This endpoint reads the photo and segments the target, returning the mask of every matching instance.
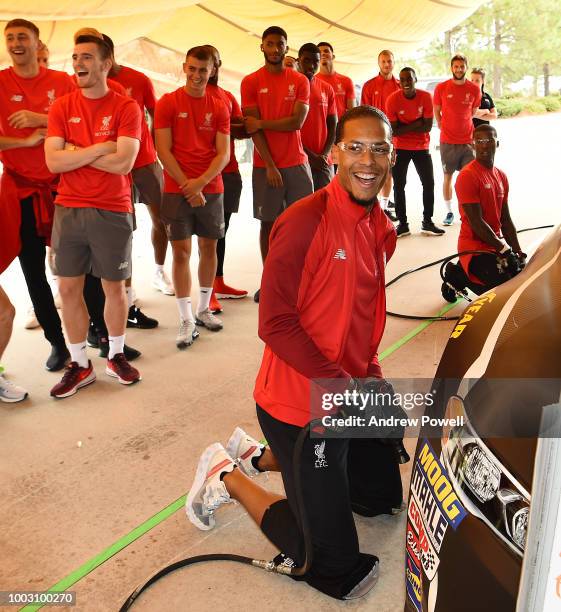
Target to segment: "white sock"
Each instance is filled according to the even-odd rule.
[[[380,196],[379,201],[380,199],[380,203],[382,210],[386,210],[389,201],[389,197]]]
[[[89,364],[87,355],[86,346],[86,338],[83,342],[75,343],[68,343],[68,346],[71,357],[71,361],[77,362],[80,367],[87,368]]]
[[[116,354],[123,353],[124,351],[125,335],[117,336],[110,336],[110,334],[108,338],[109,340],[109,350],[108,359],[113,359]]]
[[[446,209],[448,213],[452,213],[452,200],[445,200],[444,202]]]
[[[199,303],[198,304],[197,312],[200,313],[209,308],[210,300],[213,288],[211,287],[200,287]]]
[[[130,309],[133,305],[134,299],[133,290],[132,286],[130,287],[126,287],[126,292],[128,308]]]
[[[164,272],[164,265],[156,264],[156,272]]]
[[[177,304],[181,320],[186,321],[194,321],[194,316],[192,310],[192,305],[190,296],[185,298],[177,298]]]

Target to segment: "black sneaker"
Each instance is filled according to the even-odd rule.
[[[99,348],[98,331],[91,321],[88,329],[87,342],[87,346],[94,348]]]
[[[107,358],[109,351],[109,342],[108,337],[104,334],[98,334],[98,340],[99,356],[102,358]],[[133,361],[141,356],[141,352],[125,344],[123,352],[127,361]]]
[[[395,204],[392,200],[388,201],[387,208],[390,209],[394,210],[395,208]]]
[[[426,222],[424,221],[422,224],[422,228],[421,233],[427,235],[442,236],[446,232],[442,229],[437,227],[432,221]]]
[[[398,220],[398,219],[389,209],[384,210],[384,211],[387,217],[393,222],[397,222]]]
[[[158,326],[158,322],[156,319],[148,317],[142,313],[140,309],[133,304],[129,309],[127,321],[127,328],[152,329]]]
[[[260,289],[258,289],[255,293],[253,298],[255,303],[259,303],[260,293]]]
[[[59,371],[63,369],[70,358],[70,354],[65,344],[61,345],[52,345],[51,353],[49,357],[46,362],[45,367],[48,371]]]
[[[406,223],[399,223],[396,229],[398,239],[399,238],[405,236],[410,235],[410,229],[408,224]]]
[[[454,303],[457,299],[457,293],[447,284],[449,283],[443,282],[441,288],[441,292],[443,297],[446,301],[450,303]]]

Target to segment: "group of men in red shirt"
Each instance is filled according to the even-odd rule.
[[[125,312],[125,326],[147,328],[158,326],[134,305],[131,280],[130,229],[134,223],[130,182],[150,211],[156,270],[153,284],[165,294],[176,294],[180,323],[176,343],[179,348],[189,347],[198,336],[197,325],[218,332],[223,324],[215,315],[222,310],[217,298],[235,298],[247,295],[223,282],[224,241],[231,214],[238,209],[242,182],[233,150],[233,138],[252,138],[255,146],[252,183],[254,215],[261,223],[260,240],[262,260],[266,260],[273,223],[288,205],[331,183],[334,168],[331,154],[337,121],[356,103],[352,80],[334,71],[334,51],[329,42],[303,44],[297,55],[298,70],[284,68],[288,48],[286,31],[276,25],[266,29],[261,39],[264,67],[242,79],[240,107],[232,94],[217,86],[221,60],[217,49],[207,44],[188,50],[185,63],[186,85],[156,101],[152,84],[144,74],[116,63],[112,39],[92,29],[83,29],[75,36],[74,77],[38,66],[39,31],[30,21],[14,20],[5,27],[6,39],[14,65],[0,74],[5,84],[1,110],[3,163],[2,203],[11,202],[7,217],[12,225],[3,249],[4,268],[18,254],[37,316],[52,347],[47,369],[60,370],[70,356],[71,364],[53,395],[64,398],[96,378],[86,354],[86,344],[97,346],[108,359],[107,372],[128,385],[141,377],[128,362],[140,354],[125,345],[121,312]],[[432,163],[428,147],[434,109],[430,94],[415,88],[416,74],[412,68],[403,68],[397,80],[393,75],[394,55],[386,49],[378,55],[379,74],[363,85],[361,102],[386,112],[394,131],[395,163],[378,198],[383,210],[388,207],[393,174],[398,237],[409,234],[404,191],[409,161],[413,161],[423,184],[423,234],[443,235],[433,222],[434,184]],[[441,153],[445,177],[445,201],[450,204],[451,175],[472,158],[471,119],[481,97],[480,89],[465,79],[467,60],[457,55],[451,61],[453,78],[436,87],[434,111],[441,130]],[[44,252],[54,219],[53,240],[69,350],[44,272]],[[200,293],[196,313],[192,313],[189,263],[192,234],[198,235]],[[78,238],[86,221],[71,218],[89,209],[107,217],[82,246]],[[168,240],[173,248],[173,286],[163,271]],[[118,270],[108,270],[105,260],[112,248]],[[154,141],[144,113],[152,118]],[[128,101],[126,114],[119,109],[123,98]],[[84,322],[90,322],[83,342]],[[452,222],[451,208],[444,223]],[[123,366],[115,371],[114,358]],[[122,235],[114,237],[120,222]],[[88,233],[96,226],[88,220]],[[131,142],[140,143],[136,152]]]
[[[183,350],[198,337],[197,325],[216,332],[223,328],[213,309],[212,297],[239,297],[246,294],[223,283],[224,236],[232,213],[237,211],[242,186],[231,139],[252,137],[255,147],[252,183],[254,215],[261,223],[261,254],[265,265],[258,331],[266,346],[254,393],[260,425],[269,443],[268,449],[237,427],[225,447],[216,442],[203,452],[186,505],[187,515],[199,529],[212,529],[215,509],[234,498],[241,502],[279,551],[275,566],[303,566],[305,557],[302,516],[308,515],[313,559],[303,580],[331,597],[347,600],[364,596],[378,580],[379,558],[361,551],[352,512],[368,516],[400,513],[404,508],[400,471],[392,449],[377,439],[306,438],[298,461],[305,487],[300,492],[294,474],[295,446],[311,420],[310,398],[313,379],[336,379],[349,390],[383,376],[377,353],[385,324],[385,267],[395,250],[397,236],[408,234],[404,190],[408,164],[413,161],[423,184],[423,233],[442,235],[433,223],[434,181],[428,146],[434,108],[429,93],[416,89],[416,72],[408,66],[393,78],[393,54],[384,50],[379,57],[380,74],[363,86],[362,105],[356,109],[353,83],[333,70],[334,50],[327,42],[303,44],[297,55],[298,71],[283,66],[288,47],[286,31],[274,25],[261,36],[264,66],[241,81],[241,109],[234,97],[217,84],[221,59],[217,48],[207,44],[188,49],[183,67],[187,84],[155,101],[143,77],[115,62],[112,41],[95,30],[77,32],[72,59],[75,79],[37,64],[38,29],[30,21],[12,20],[4,29],[13,67],[0,72],[0,147],[3,164],[0,204],[5,225],[0,258],[0,272],[18,255],[37,315],[53,348],[46,367],[57,370],[70,358],[63,378],[50,392],[60,399],[95,381],[96,375],[86,352],[90,321],[99,319],[99,303],[108,338],[106,373],[128,386],[142,378],[127,356],[124,331],[129,320],[142,321],[125,287],[130,278],[133,223],[131,181],[149,207],[153,222],[153,243],[157,267],[155,283],[162,291],[176,294],[180,323],[176,344]],[[453,79],[436,87],[434,109],[441,131],[441,155],[447,181],[467,163],[456,184],[462,217],[461,239],[487,242],[489,251],[521,250],[508,212],[506,175],[493,167],[497,132],[490,126],[477,127],[473,158],[471,118],[481,99],[480,89],[465,82],[466,59],[457,55],[452,61]],[[53,243],[68,349],[45,275],[45,244]],[[192,308],[189,262],[193,235],[198,235],[200,294],[195,314]],[[249,479],[263,471],[281,471],[287,498],[265,491]],[[0,356],[6,345],[14,313],[5,293],[0,288]],[[3,401],[20,401],[26,395],[0,374]],[[386,212],[393,173],[399,222],[397,233]],[[168,240],[173,252],[173,290],[162,271]],[[487,263],[480,259],[468,270],[482,278]],[[143,113],[153,116],[155,148]],[[502,226],[507,244],[498,238]]]
[[[247,292],[231,288],[223,282],[224,236],[231,214],[238,209],[242,183],[230,138],[253,138],[255,145],[253,186],[255,215],[261,222],[261,252],[265,260],[272,223],[287,205],[328,184],[333,175],[330,155],[338,116],[356,103],[352,81],[333,70],[333,49],[329,43],[303,45],[298,58],[305,72],[283,70],[287,35],[281,28],[269,28],[262,37],[265,66],[242,81],[242,111],[234,97],[217,85],[220,59],[217,49],[209,45],[190,49],[184,65],[186,85],[156,103],[153,87],[146,75],[116,63],[112,39],[88,27],[75,33],[74,77],[38,64],[39,32],[33,23],[20,19],[9,22],[4,30],[13,65],[0,74],[6,85],[0,113],[3,160],[2,204],[12,225],[2,249],[2,269],[19,255],[36,315],[52,347],[46,369],[57,371],[70,361],[61,383],[51,389],[54,397],[67,397],[96,379],[85,346],[99,346],[101,355],[108,357],[107,374],[114,374],[115,360],[122,365],[116,376],[127,385],[140,379],[139,372],[128,363],[141,353],[124,345],[123,310],[127,327],[151,328],[159,324],[135,307],[131,281],[130,234],[134,221],[130,184],[150,211],[156,270],[153,285],[167,295],[176,295],[180,319],[177,347],[186,348],[198,335],[196,324],[217,332],[223,325],[214,315],[222,309],[216,298],[244,297]],[[44,264],[45,247],[52,241],[56,257],[56,268],[68,345],[46,278]],[[198,235],[200,295],[196,314],[191,310],[189,261],[192,234]],[[168,240],[173,250],[173,286],[163,269]],[[97,232],[93,220],[83,218],[94,211],[100,218]],[[116,107],[124,96],[128,102],[126,114]],[[126,147],[138,141],[138,151]],[[152,132],[144,117],[152,118]]]

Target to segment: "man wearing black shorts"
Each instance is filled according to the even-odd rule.
[[[186,504],[187,516],[195,526],[206,531],[215,525],[214,510],[233,499],[238,500],[282,554],[275,561],[280,564],[301,566],[304,561],[304,539],[301,529],[297,484],[294,479],[294,450],[297,439],[311,420],[310,398],[313,379],[330,379],[345,388],[353,377],[382,378],[377,352],[385,323],[384,269],[396,246],[396,230],[380,207],[377,196],[386,181],[392,162],[392,136],[389,121],[379,110],[364,105],[346,112],[337,126],[336,144],[332,151],[339,172],[328,186],[292,205],[276,222],[271,235],[271,247],[264,268],[260,307],[259,334],[266,345],[254,392],[259,423],[270,447],[266,449],[237,427],[225,448],[217,442],[203,451]],[[367,593],[377,581],[379,558],[360,551],[353,511],[362,515],[393,514],[402,507],[402,485],[394,452],[376,439],[305,438],[300,461],[303,500],[313,546],[313,561],[303,580],[323,593],[338,599],[354,599]],[[266,470],[281,471],[287,498],[265,491],[247,477]]]

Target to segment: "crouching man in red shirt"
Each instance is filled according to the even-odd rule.
[[[139,372],[129,364],[124,355],[125,328],[128,312],[124,281],[130,276],[133,225],[130,182],[129,175],[138,152],[141,132],[140,109],[134,100],[117,94],[108,88],[107,75],[111,67],[111,51],[106,42],[96,36],[84,35],[77,38],[72,59],[79,89],[55,101],[49,114],[47,138],[45,142],[46,164],[51,172],[60,175],[52,238],[62,306],[63,319],[68,336],[71,361],[61,381],[51,389],[51,396],[61,398],[73,395],[80,388],[95,381],[95,373],[86,353],[86,341],[89,319],[83,297],[84,276],[90,272],[101,279],[106,298],[104,315],[109,334],[109,351],[106,373],[127,385],[141,380]]]
[[[345,112],[338,125],[332,154],[339,170],[329,186],[295,203],[280,216],[272,229],[269,253],[264,266],[259,317],[259,334],[266,345],[254,392],[260,426],[269,444],[266,448],[237,427],[225,448],[217,442],[203,452],[186,504],[188,518],[200,529],[209,530],[215,525],[214,510],[234,498],[243,505],[271,542],[282,552],[274,562],[290,567],[304,565],[304,536],[301,527],[298,497],[301,493],[311,537],[313,556],[311,567],[302,578],[310,585],[336,599],[355,599],[372,589],[378,576],[378,557],[360,552],[352,511],[367,516],[394,513],[402,504],[402,486],[396,458],[391,448],[374,439],[305,438],[300,459],[301,488],[294,479],[294,449],[299,435],[310,422],[310,395],[312,379],[336,379],[345,386],[352,377],[379,379],[382,375],[377,355],[386,317],[384,279],[385,264],[396,248],[396,231],[376,199],[390,172],[393,155],[391,126],[382,112],[366,105]],[[249,478],[265,470],[281,471],[286,498],[265,491]]]
[[[445,281],[442,286],[442,294],[445,299],[451,302],[456,300],[456,291],[462,291],[467,285],[478,295],[512,278],[524,267],[526,256],[522,251],[518,239],[516,229],[510,215],[508,203],[509,185],[506,174],[493,164],[498,143],[496,129],[489,124],[482,124],[475,129],[473,139],[475,159],[461,170],[455,185],[461,218],[461,226],[458,241],[458,252],[473,251],[483,251],[479,254],[468,254],[460,256],[460,267],[450,262],[446,266],[444,274]]]

